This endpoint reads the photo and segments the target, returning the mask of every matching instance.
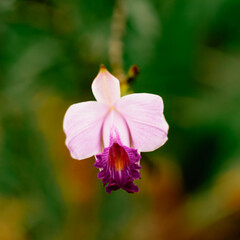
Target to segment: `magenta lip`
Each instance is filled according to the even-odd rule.
[[[136,179],[139,179],[141,176],[139,170],[142,168],[139,165],[139,161],[141,157],[136,149],[130,148],[117,143],[113,143],[110,147],[105,148],[102,154],[96,155],[96,161],[94,165],[95,167],[101,169],[97,176],[100,179],[102,179],[103,184],[106,188],[107,193],[111,194],[111,191],[115,191],[119,189],[123,189],[129,193],[139,192],[138,186],[137,186],[132,182]]]

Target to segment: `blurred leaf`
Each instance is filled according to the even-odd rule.
[[[63,218],[64,208],[59,189],[55,182],[49,161],[46,152],[46,147],[43,140],[38,133],[29,119],[29,114],[25,112],[24,116],[16,116],[14,115],[5,117],[2,122],[3,126],[3,145],[1,150],[0,175],[0,193],[2,195],[24,199],[28,202],[28,212],[26,221],[26,225],[28,233],[33,239],[43,239],[43,235],[56,234],[60,229]]]

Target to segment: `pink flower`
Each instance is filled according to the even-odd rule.
[[[167,140],[167,135],[169,127],[163,115],[163,102],[161,97],[157,95],[144,93],[132,94],[120,97],[120,87],[119,80],[109,73],[105,67],[101,66],[98,74],[92,84],[92,91],[97,101],[89,101],[71,105],[65,114],[63,126],[66,137],[66,144],[73,158],[81,160],[95,155],[96,159],[95,166],[100,169],[98,176],[106,187],[106,191],[110,193],[121,188],[131,193],[138,191],[138,187],[132,182],[136,179],[140,178],[140,152],[146,152],[153,151],[162,146]]]

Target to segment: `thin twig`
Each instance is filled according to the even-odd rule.
[[[111,30],[111,35],[109,45],[109,56],[110,62],[113,72],[113,73],[122,83],[126,78],[123,66],[123,39],[125,31],[126,23],[126,5],[125,7],[126,1],[124,0],[115,0],[114,13],[113,11]]]

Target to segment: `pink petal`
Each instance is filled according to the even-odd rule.
[[[125,146],[131,147],[130,146],[130,137],[128,127],[125,121],[121,115],[117,112],[115,110],[111,110],[111,111],[107,116],[104,122],[103,131],[103,137],[104,147],[108,147],[112,144],[114,140]]]
[[[164,117],[163,112],[163,102],[161,97],[157,95],[151,94],[141,93],[143,94],[133,94],[122,97],[117,103],[115,107],[124,117],[127,123],[130,130],[132,141],[133,147],[137,149],[141,152],[145,152],[152,151],[158,148],[164,144],[167,140],[167,135],[169,127]]]
[[[111,106],[119,99],[120,99],[120,87],[119,80],[116,78],[111,74],[108,71],[104,66],[101,66],[98,74],[94,80],[92,84],[92,91],[97,101],[107,104]]]
[[[65,115],[63,125],[64,131],[66,135],[66,144],[70,152],[72,157],[79,160],[87,158],[92,156],[101,152],[101,130],[104,119],[108,110],[109,110],[107,106],[98,102],[92,101],[87,102],[79,103],[70,106],[67,111]]]

